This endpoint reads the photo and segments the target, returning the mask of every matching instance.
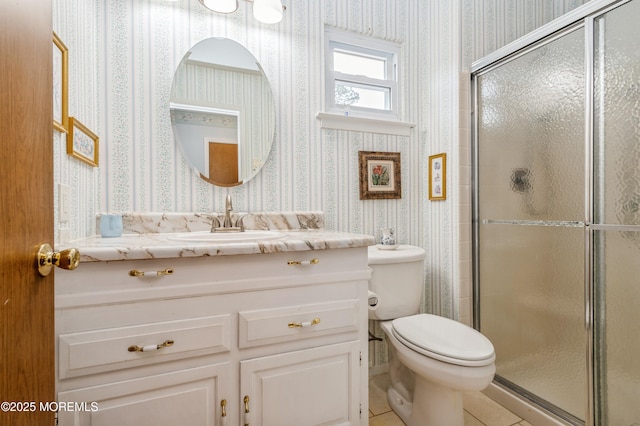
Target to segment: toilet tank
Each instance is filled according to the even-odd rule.
[[[369,246],[368,261],[372,275],[369,281],[369,290],[377,295],[378,301],[377,307],[369,310],[369,318],[377,320],[389,320],[418,313],[422,299],[422,295],[424,284],[424,268],[425,250],[419,247],[407,245],[400,245],[394,250],[382,250],[375,246]]]

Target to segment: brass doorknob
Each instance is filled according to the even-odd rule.
[[[80,252],[74,248],[67,249],[59,252],[54,252],[52,248],[49,244],[42,244],[38,250],[36,259],[39,273],[43,276],[47,276],[51,271],[54,265],[63,269],[72,270],[76,269],[80,262]]]

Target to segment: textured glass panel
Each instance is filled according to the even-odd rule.
[[[584,106],[585,102],[584,55],[584,30],[580,28],[481,75],[478,79],[478,131],[480,219],[555,220],[584,221]]]
[[[600,405],[600,425],[640,425],[640,332],[640,232],[600,231],[596,233],[595,260],[594,266],[596,295],[596,307],[601,321],[597,322],[597,353],[601,355],[596,361],[600,366],[603,376],[597,386],[596,400]]]
[[[584,232],[583,227],[565,227],[510,225],[492,225],[480,226],[480,331],[490,339],[495,347],[497,374],[502,377],[583,420],[586,410],[586,346],[587,338],[584,326]]]
[[[632,1],[610,12],[596,20],[595,51],[595,86],[594,91],[596,156],[596,221],[600,223],[640,225],[640,27],[638,23],[640,19],[640,1]]]

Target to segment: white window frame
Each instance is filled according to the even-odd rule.
[[[399,107],[399,91],[398,76],[401,75],[399,70],[400,44],[391,41],[379,39],[326,26],[325,31],[325,112],[356,117],[389,120],[400,120]],[[335,93],[336,81],[343,81],[351,84],[374,88],[378,88],[389,91],[388,110],[351,106],[346,112],[344,106],[335,104]],[[339,50],[360,55],[386,59],[386,79],[382,80],[363,76],[338,72],[334,70],[333,52]]]

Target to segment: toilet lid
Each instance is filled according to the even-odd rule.
[[[394,250],[382,250],[375,246],[368,246],[368,262],[370,265],[383,264],[394,264],[408,262],[422,261],[425,259],[426,253],[424,249],[420,247],[408,245],[400,245]]]
[[[476,330],[461,323],[444,317],[428,314],[420,314],[396,319],[392,321],[394,335],[405,345],[418,352],[436,359],[454,364],[466,366],[481,366],[491,364],[495,359],[494,347],[486,337]]]

